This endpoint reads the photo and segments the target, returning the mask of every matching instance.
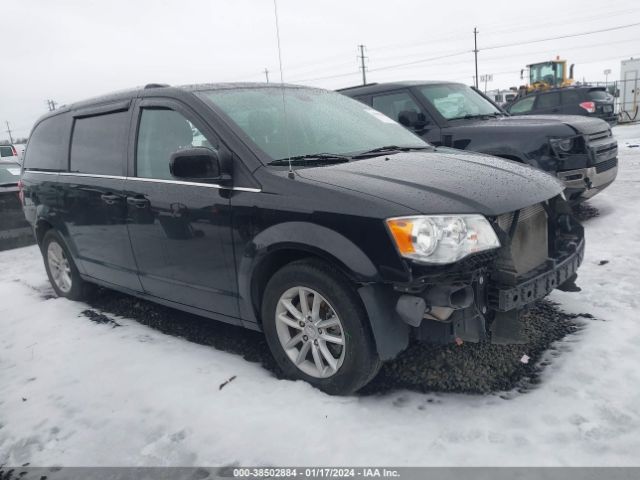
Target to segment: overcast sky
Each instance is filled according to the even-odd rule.
[[[520,69],[529,63],[551,59],[558,55],[575,64],[575,77],[592,81],[604,81],[603,69],[612,69],[609,80],[618,79],[621,59],[640,56],[640,26],[565,39],[490,49],[499,46],[626,25],[640,21],[640,4],[634,0],[537,0],[533,2],[498,1],[356,0],[278,0],[278,5],[285,81],[334,88],[360,83],[356,45],[366,44],[370,82],[412,79],[448,79],[471,84],[473,73],[473,27],[478,26],[479,74],[494,73],[489,89],[520,85]],[[229,81],[265,81],[264,68],[268,68],[272,82],[279,79],[273,0],[0,0],[3,67],[0,76],[0,122],[9,121],[15,137],[27,136],[34,120],[47,110],[48,97],[62,104],[117,90],[153,82],[176,84]]]

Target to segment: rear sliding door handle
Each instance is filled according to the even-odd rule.
[[[149,200],[143,197],[127,197],[127,204],[134,206],[138,208],[145,208],[150,205],[149,204]]]
[[[113,193],[106,193],[108,194],[103,194],[101,195],[101,199],[108,205],[114,205],[119,199],[120,201],[120,196],[112,194]]]

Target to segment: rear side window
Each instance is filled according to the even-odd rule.
[[[563,104],[571,104],[575,105],[579,104],[581,100],[581,96],[579,91],[573,90],[566,90],[568,91],[563,91],[562,94]]]
[[[129,125],[129,111],[120,111],[96,116],[77,118],[74,123],[70,159],[70,172],[104,175],[122,175],[124,167]]]
[[[37,125],[30,137],[28,145],[28,151],[25,151],[24,165],[26,168],[42,170],[65,170],[68,156],[68,150],[71,125],[71,117],[67,114],[60,114],[47,118]]]
[[[560,92],[551,92],[553,93],[548,93],[540,95],[537,102],[536,109],[551,108],[560,105]]]

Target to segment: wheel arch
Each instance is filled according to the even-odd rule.
[[[264,287],[274,273],[288,263],[305,258],[317,258],[331,265],[357,286],[362,283],[380,281],[380,275],[374,264],[360,248],[344,236],[326,227],[306,222],[288,222],[270,227],[259,234],[245,247],[245,251],[240,256],[238,271],[238,284],[241,315],[244,321],[260,325],[259,315]]]
[[[35,233],[36,239],[38,246],[42,247],[42,241],[45,235],[50,229],[54,228],[51,222],[47,220],[40,218],[42,219],[38,219],[35,225]]]

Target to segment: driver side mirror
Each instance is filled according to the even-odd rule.
[[[429,123],[426,119],[424,113],[419,113],[413,110],[404,110],[399,113],[398,118],[399,123],[408,128],[412,128],[415,130],[422,130]]]
[[[169,170],[173,177],[181,180],[207,182],[225,182],[231,179],[231,175],[222,172],[220,157],[218,152],[204,147],[197,147],[175,151],[170,158]]]

